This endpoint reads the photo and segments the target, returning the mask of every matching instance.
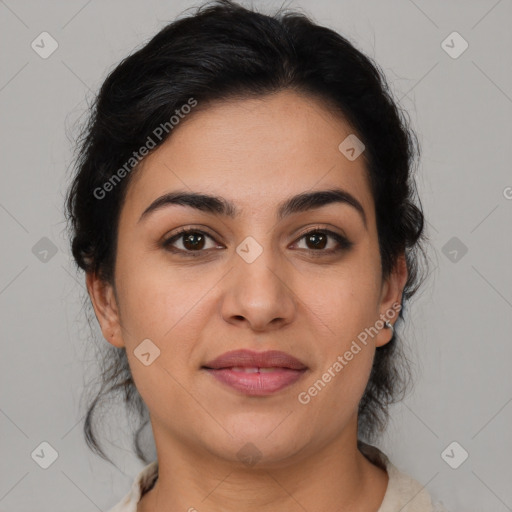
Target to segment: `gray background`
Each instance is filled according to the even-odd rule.
[[[287,5],[302,8],[319,22],[339,31],[381,65],[417,130],[423,152],[418,183],[428,223],[433,273],[413,305],[406,332],[416,376],[415,389],[403,403],[392,408],[393,421],[379,445],[399,468],[413,476],[453,511],[512,511],[511,435],[512,405],[511,359],[512,275],[511,268],[512,175],[510,166],[512,138],[511,1],[370,1],[298,0]],[[118,469],[89,452],[81,435],[83,413],[78,403],[84,386],[94,374],[91,354],[85,351],[89,331],[82,315],[80,295],[84,290],[84,276],[75,272],[66,239],[62,208],[72,157],[71,137],[76,133],[75,125],[110,69],[177,15],[199,1],[24,1],[0,0],[1,75],[0,80],[2,179],[0,206],[2,244],[0,274],[0,304],[2,337],[0,427],[2,434],[0,465],[0,511],[105,511],[127,493],[133,478],[142,466],[130,451],[126,418],[121,413],[112,427],[112,444],[107,444]],[[60,46],[48,59],[42,59],[30,46],[43,30],[50,33]],[[454,470],[440,456],[454,440],[470,454],[466,461]],[[58,453],[58,459],[45,471],[30,456],[46,440]],[[458,58],[450,57],[440,44],[455,30],[470,44]],[[453,463],[461,460],[461,447],[448,452]],[[255,1],[258,8],[277,7],[281,2]],[[461,48],[460,41],[448,41],[455,51]]]

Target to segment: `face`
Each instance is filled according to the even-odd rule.
[[[163,145],[147,156],[130,183],[120,216],[114,288],[89,275],[86,282],[106,340],[118,347],[125,347],[136,386],[149,409],[156,441],[178,444],[234,462],[241,447],[252,442],[267,464],[302,457],[355,431],[358,405],[368,380],[376,347],[388,342],[392,333],[378,319],[397,320],[393,304],[399,303],[407,272],[403,264],[386,280],[382,280],[374,205],[365,169],[364,154],[350,161],[337,147],[353,130],[316,100],[285,91],[257,99],[218,103],[190,115]],[[298,359],[306,368],[294,382],[277,391],[250,395],[221,381],[203,367],[219,355],[238,349],[283,351]],[[200,194],[221,198],[233,211],[164,202],[142,214],[162,195],[175,192]],[[282,208],[293,196],[309,194],[311,201],[296,201]],[[314,195],[320,191],[336,191],[346,194]],[[372,335],[361,335],[373,326]]]

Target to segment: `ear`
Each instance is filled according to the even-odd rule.
[[[119,312],[116,298],[113,286],[100,279],[96,274],[89,272],[86,276],[86,283],[90,299],[91,299],[97,320],[100,325],[104,338],[110,343],[116,347],[120,348],[124,347],[124,342],[121,335]]]
[[[380,315],[380,319],[384,321],[388,320],[393,326],[397,319],[402,299],[403,289],[407,280],[408,274],[407,266],[404,252],[398,257],[394,267],[388,278],[384,281],[381,290],[381,295],[379,307]],[[375,346],[379,347],[384,345],[390,341],[392,337],[391,329],[383,327],[375,338]]]

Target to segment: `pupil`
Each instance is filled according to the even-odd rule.
[[[326,236],[323,234],[316,233],[309,235],[308,240],[313,240],[313,244],[316,246],[313,248],[319,248],[321,249],[325,247]],[[324,243],[319,247],[318,244],[318,240],[319,238],[323,238]]]
[[[184,246],[188,249],[193,249],[202,248],[201,241],[204,242],[204,238],[201,234],[197,233],[193,233],[195,234],[189,234],[185,237]],[[198,242],[197,238],[201,239],[203,239]],[[196,241],[193,241],[195,237]],[[186,245],[190,243],[190,246]]]

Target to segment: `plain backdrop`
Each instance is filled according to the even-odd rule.
[[[340,32],[381,66],[419,136],[423,152],[417,180],[428,224],[432,273],[411,307],[404,334],[414,366],[415,388],[403,403],[394,406],[388,431],[378,444],[398,467],[424,484],[430,493],[452,511],[512,511],[511,461],[512,383],[510,367],[512,355],[512,171],[512,70],[512,5],[510,0],[416,1],[297,0],[286,3],[313,16],[316,21]],[[111,443],[106,444],[117,468],[89,452],[82,435],[83,412],[78,405],[83,387],[93,375],[90,354],[85,352],[89,331],[80,307],[85,277],[75,271],[64,229],[63,199],[69,179],[75,127],[110,69],[184,10],[200,3],[187,0],[158,1],[84,0],[52,1],[0,0],[1,74],[0,78],[1,154],[0,222],[2,235],[0,277],[1,345],[0,429],[1,433],[0,482],[0,510],[12,512],[50,512],[106,510],[125,495],[142,465],[131,452],[128,424],[122,409],[112,411]],[[36,457],[42,449],[58,458],[45,470]],[[45,59],[32,46],[44,36],[46,52],[58,43],[57,49]],[[254,1],[258,9],[271,11],[280,6],[280,1]]]

